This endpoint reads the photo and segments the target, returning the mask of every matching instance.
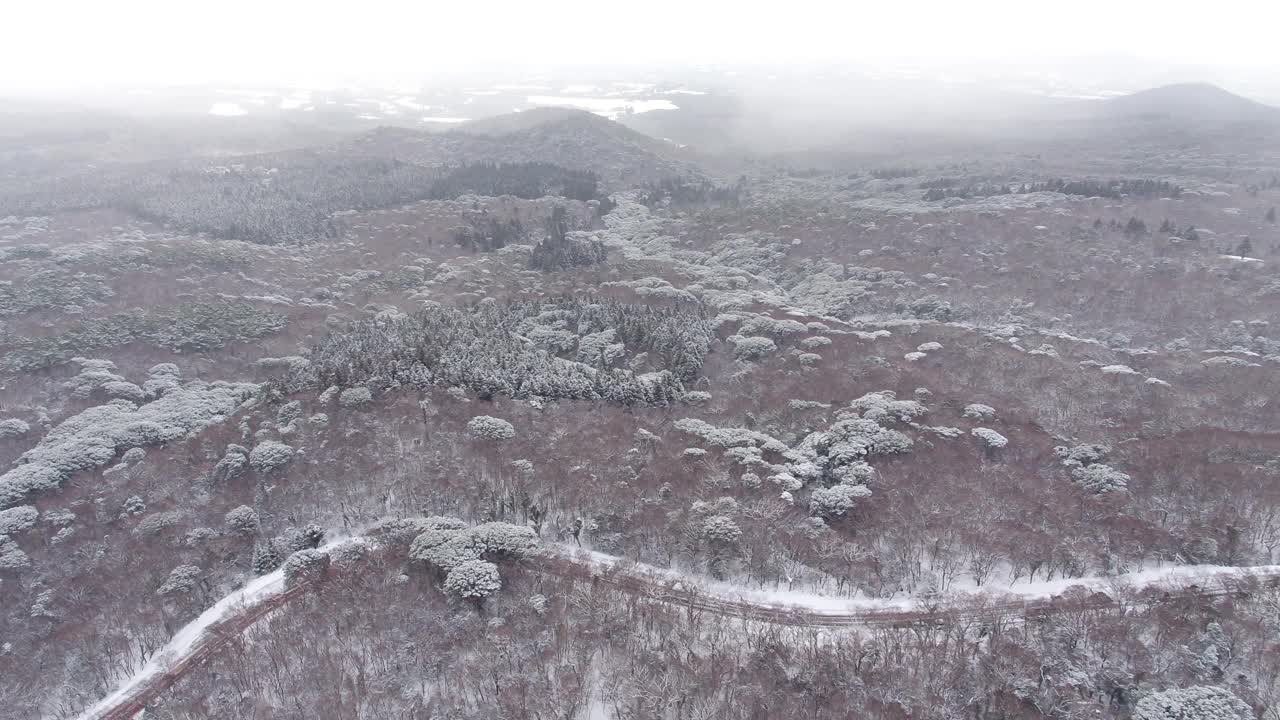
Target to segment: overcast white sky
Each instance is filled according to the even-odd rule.
[[[926,0],[753,2],[749,0],[544,0],[473,0],[400,2],[391,0],[9,0],[3,13],[5,36],[0,43],[0,88],[9,88],[295,80],[457,70],[474,63],[629,63],[825,59],[846,60],[895,57],[927,59],[1074,56],[1121,53],[1170,62],[1280,67],[1280,3],[1269,0],[1217,0],[1213,3],[1184,0]]]

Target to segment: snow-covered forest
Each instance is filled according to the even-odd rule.
[[[895,144],[875,155],[846,149],[713,154],[685,147],[680,123],[652,137],[632,129],[657,120],[543,109],[491,116],[436,132],[403,125],[366,129],[318,112],[313,124],[146,126],[59,135],[0,118],[0,355],[0,718],[551,718],[736,718],[1280,720],[1280,292],[1280,156],[1254,135],[1193,127],[1161,134],[1101,113],[977,152],[960,140]]]

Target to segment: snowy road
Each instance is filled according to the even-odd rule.
[[[297,584],[286,588],[283,566],[273,572],[256,578],[244,587],[225,596],[177,633],[117,690],[82,713],[79,720],[115,720],[132,717],[193,667],[214,654],[259,619],[308,589],[308,584]],[[349,544],[369,542],[363,537],[349,537],[331,541],[319,549],[327,551]]]
[[[1119,600],[1133,593],[1155,591],[1151,599],[1192,594],[1221,595],[1243,590],[1254,581],[1273,584],[1280,580],[1280,565],[1244,568],[1213,566],[1175,566],[1112,577],[1081,578],[951,593],[941,598],[859,599],[792,592],[749,590],[595,552],[548,544],[538,549],[530,560],[532,570],[611,587],[644,599],[701,612],[775,624],[810,627],[895,627],[1002,618],[1019,619],[1060,612],[1114,607]],[[114,692],[81,714],[78,720],[121,720],[134,717],[189,671],[222,649],[255,622],[311,588],[307,583],[286,586],[282,569],[261,577],[222,599],[177,633],[163,648]],[[330,550],[349,543],[375,544],[365,537],[337,539],[320,549]]]
[[[1075,610],[1114,607],[1123,600],[1145,592],[1148,600],[1195,594],[1219,596],[1247,589],[1252,582],[1280,583],[1280,565],[1248,567],[1197,566],[1173,566],[1108,577],[1071,578],[1006,586],[995,585],[952,592],[939,596],[890,599],[839,597],[800,592],[756,590],[716,582],[599,553],[549,545],[539,550],[546,571],[605,584],[649,599],[716,614],[785,625],[817,627],[860,626],[902,626],[997,617],[1018,619]]]

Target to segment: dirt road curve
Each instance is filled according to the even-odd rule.
[[[1280,583],[1280,568],[1240,569],[1240,575],[1224,574],[1172,587],[1165,583],[1151,583],[1150,587],[1131,586],[1128,591],[1135,597],[1116,597],[1097,589],[1079,588],[1057,595],[1033,597],[971,595],[949,600],[921,601],[905,606],[862,607],[847,609],[815,608],[751,599],[720,590],[710,591],[662,570],[625,562],[607,562],[560,548],[550,547],[538,551],[528,562],[534,571],[614,588],[650,602],[666,603],[694,612],[702,612],[760,622],[803,627],[905,627],[970,622],[1020,621],[1053,614],[1104,609],[1126,601],[1163,602],[1190,596],[1218,596],[1246,592],[1260,583],[1274,587]],[[208,626],[193,644],[174,652],[161,671],[131,679],[111,700],[83,714],[79,720],[123,720],[134,717],[186,674],[225,647],[259,619],[312,589],[312,583],[301,583],[286,588],[282,582],[279,589],[238,606]]]

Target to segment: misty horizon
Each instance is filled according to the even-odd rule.
[[[233,84],[316,85],[421,82],[491,73],[510,76],[588,67],[628,70],[714,65],[965,68],[999,69],[1007,74],[1040,66],[1099,74],[1162,73],[1167,82],[1206,81],[1230,85],[1232,74],[1263,78],[1280,68],[1280,44],[1274,41],[1280,9],[1234,0],[1216,4],[1213,13],[1148,1],[1123,3],[1083,0],[1068,7],[1040,8],[1011,0],[993,0],[961,5],[933,0],[901,5],[846,6],[807,1],[780,6],[745,6],[725,2],[689,3],[661,0],[637,8],[617,9],[577,0],[537,4],[510,2],[472,6],[377,1],[358,4],[237,1],[220,5],[217,11],[143,0],[107,5],[87,2],[22,4],[7,13],[12,35],[0,50],[0,92],[54,92],[133,87]]]

